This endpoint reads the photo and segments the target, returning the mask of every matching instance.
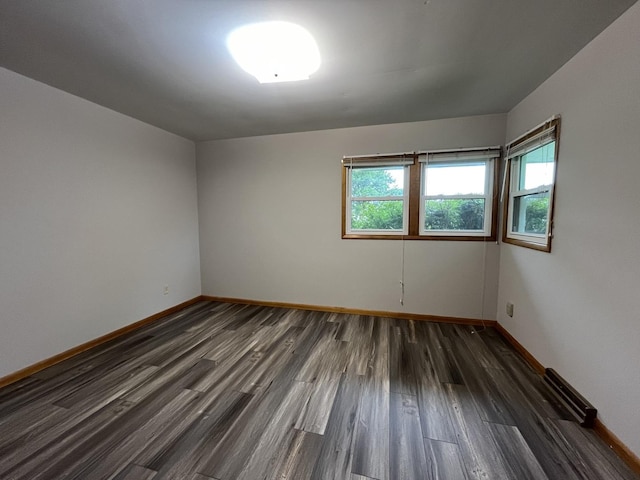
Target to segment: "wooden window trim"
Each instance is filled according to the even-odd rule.
[[[532,138],[546,130],[553,127],[555,128],[554,136],[555,138],[553,176],[553,183],[550,190],[550,205],[548,222],[549,226],[549,233],[547,237],[546,243],[542,243],[515,238],[508,237],[510,217],[510,196],[512,179],[511,178],[511,171],[512,159],[507,158],[505,169],[505,182],[504,203],[502,211],[502,242],[521,247],[543,252],[550,253],[553,239],[555,203],[555,196],[557,180],[557,169],[560,139],[560,118],[556,117],[546,122],[510,143],[507,147],[512,148],[517,147]]]
[[[408,234],[369,234],[347,233],[346,229],[347,223],[347,179],[349,164],[343,164],[342,168],[341,239],[374,240],[413,240],[478,242],[496,241],[497,237],[499,202],[498,194],[499,168],[501,157],[494,159],[493,174],[493,191],[491,229],[491,234],[487,236],[467,235],[419,235],[419,228],[421,177],[421,165],[418,161],[419,154],[415,153],[414,158],[414,163],[409,166],[409,179]],[[359,157],[365,159],[382,159],[385,155],[379,156]]]

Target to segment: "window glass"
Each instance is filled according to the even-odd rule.
[[[351,176],[351,196],[355,198],[368,197],[384,197],[395,196],[402,197],[404,194],[404,167],[399,166],[396,167],[353,168]]]
[[[545,192],[527,195],[514,198],[514,208],[512,231],[525,234],[545,234],[547,227],[549,207],[549,191]]]
[[[498,203],[496,188],[501,147],[483,147],[393,154],[360,155],[342,158],[343,173],[342,180],[342,238],[351,239],[466,240],[482,241],[495,238],[497,228],[496,211]]]
[[[407,193],[404,188],[408,171],[408,165],[384,165],[369,167],[349,167],[349,205],[347,209],[349,233],[364,234],[404,234],[407,225],[406,212]]]
[[[402,230],[403,226],[403,201],[392,200],[390,201],[353,201],[351,213],[351,226],[353,230]]]
[[[424,162],[422,199],[420,216],[421,220],[420,231],[421,235],[454,237],[457,236],[490,236],[492,232],[493,190],[494,160],[489,158],[483,159],[471,159],[465,160],[440,160]]]
[[[426,178],[425,192],[430,196],[443,195],[464,195],[469,194],[484,195],[486,182],[486,162],[457,164],[438,163],[428,164]]]
[[[504,209],[503,242],[546,252],[550,252],[553,233],[554,192],[555,188],[560,125],[560,118],[554,118],[510,143],[506,148],[509,153],[507,168],[509,177],[505,183],[506,187]]]
[[[485,199],[431,199],[425,201],[424,230],[451,230],[484,231]]]
[[[550,185],[553,183],[555,142],[551,142],[520,157],[520,167],[519,190],[529,190],[546,185]]]

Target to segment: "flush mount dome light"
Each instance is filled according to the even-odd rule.
[[[316,42],[310,33],[301,26],[287,22],[274,21],[246,25],[238,28],[230,33],[227,39],[227,45],[231,54],[240,67],[250,74],[256,77],[260,83],[288,82],[308,79],[311,74],[318,70],[320,63],[320,55]]]

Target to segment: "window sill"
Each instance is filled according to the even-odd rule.
[[[516,239],[504,236],[502,240],[504,243],[531,249],[548,253],[551,251],[551,237],[546,244],[542,244],[524,240]]]
[[[421,235],[387,235],[365,234],[352,234],[343,234],[342,239],[378,240],[413,240],[446,241],[470,241],[491,242],[496,241],[496,236],[449,236],[439,235],[435,236]]]

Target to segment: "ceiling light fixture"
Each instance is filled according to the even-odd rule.
[[[256,77],[260,83],[288,82],[308,79],[310,75],[317,71],[321,63],[319,50],[313,37],[307,30],[300,26],[289,22],[274,21],[246,25],[238,28],[231,32],[227,39],[227,46],[231,54],[240,67],[250,74]]]

